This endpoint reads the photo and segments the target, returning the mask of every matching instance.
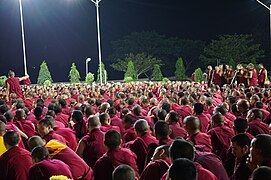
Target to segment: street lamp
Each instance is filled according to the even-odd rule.
[[[270,14],[270,48],[271,46],[271,3],[269,7],[265,4],[259,0],[256,0],[256,1],[267,9],[269,10]]]
[[[101,53],[101,45],[100,32],[100,28],[99,13],[99,3],[102,1],[100,0],[91,0],[95,5],[96,6],[96,10],[97,24],[97,28],[98,44],[98,48],[99,60],[100,78],[100,82],[102,85],[102,69],[101,64],[102,66]]]
[[[86,61],[86,77],[88,73],[88,64],[91,60],[91,58],[87,58]]]
[[[24,65],[24,69],[25,75],[28,75],[27,70],[27,64],[26,53],[25,42],[24,27],[23,15],[22,0],[19,0],[20,16],[21,27],[22,41],[23,53]]]

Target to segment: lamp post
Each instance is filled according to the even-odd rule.
[[[24,67],[24,71],[25,75],[28,75],[27,70],[27,64],[26,53],[25,42],[24,27],[23,15],[22,0],[19,0],[20,17],[21,27],[22,43],[23,51]]]
[[[256,1],[267,9],[269,10],[270,18],[270,48],[271,46],[271,5],[270,3],[269,7],[265,4],[259,0],[256,0]]]
[[[100,27],[99,12],[99,3],[102,1],[100,0],[91,0],[95,5],[96,6],[96,10],[97,24],[97,29],[98,43],[98,47],[99,61],[100,77],[100,82],[102,85],[102,69],[101,64],[102,66],[101,53],[101,46],[100,31]]]
[[[88,64],[91,60],[91,58],[87,58],[86,61],[86,77],[88,73]]]

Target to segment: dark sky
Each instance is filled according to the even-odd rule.
[[[109,72],[109,79],[122,79],[122,74],[109,68],[108,57],[112,51],[110,42],[119,39],[132,32],[149,31],[154,31],[172,37],[176,37],[209,41],[217,36],[222,34],[245,33],[269,33],[269,11],[260,5],[254,0],[102,0],[100,7],[101,34],[103,59]],[[52,74],[54,81],[67,81],[71,63],[75,62],[82,78],[85,76],[85,59],[92,56],[92,62],[90,62],[89,70],[96,73],[98,66],[97,43],[96,18],[95,5],[89,0],[22,0],[24,14],[28,72],[34,82],[37,77],[40,63],[45,59]],[[18,76],[24,75],[19,9],[19,0],[0,0],[0,75],[7,74],[9,69],[14,70]],[[264,0],[263,3],[270,4],[271,0]]]

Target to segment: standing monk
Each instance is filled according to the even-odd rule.
[[[262,63],[260,64],[259,65],[258,78],[258,82],[261,87],[263,87],[268,79],[267,75],[267,71],[264,67]]]
[[[246,74],[247,82],[248,86],[258,86],[258,75],[256,69],[255,69],[253,64],[251,63],[250,62],[247,66],[247,76]]]
[[[6,85],[6,99],[7,103],[9,100],[9,96],[11,93],[15,93],[17,96],[17,98],[23,98],[22,90],[21,89],[20,85],[20,81],[24,80],[30,77],[27,75],[23,77],[19,78],[20,77],[15,77],[15,73],[14,72],[10,70],[8,74],[8,78],[5,83]]]

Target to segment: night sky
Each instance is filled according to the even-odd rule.
[[[244,33],[260,34],[262,41],[269,42],[269,11],[259,4],[254,0],[102,0],[100,4],[100,16],[102,51],[102,59],[105,64],[109,74],[109,79],[123,79],[123,73],[112,70],[109,65],[109,56],[112,52],[111,41],[117,40],[132,32],[149,31],[155,31],[170,37],[177,37],[189,39],[209,41],[219,35],[225,34]],[[28,72],[33,82],[37,80],[40,63],[45,59],[54,81],[68,81],[68,74],[72,62],[75,62],[83,80],[85,76],[85,59],[92,56],[92,60],[89,64],[89,71],[96,73],[98,65],[96,18],[95,5],[89,0],[22,0],[23,4]],[[19,0],[0,0],[0,75],[6,75],[9,69],[15,70],[16,75],[20,76],[24,75],[22,46],[19,9]],[[263,2],[269,5],[271,0],[264,0]]]

